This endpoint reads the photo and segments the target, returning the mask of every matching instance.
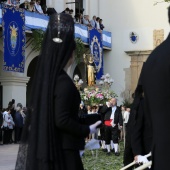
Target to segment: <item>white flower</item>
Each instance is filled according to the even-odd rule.
[[[84,92],[87,92],[89,90],[86,88],[84,88]]]
[[[108,72],[105,76],[106,78],[110,78],[110,76]]]
[[[99,85],[103,85],[105,83],[101,80],[99,83]]]
[[[99,79],[104,80],[105,79],[105,75],[101,75],[103,76]]]
[[[82,79],[80,79],[78,83],[80,85],[84,84],[83,83]]]
[[[84,95],[84,100],[88,100],[89,99],[85,96]]]
[[[111,77],[110,82],[111,83],[115,82],[114,81]]]
[[[108,79],[105,79],[104,82],[107,83],[108,81]]]
[[[78,81],[79,80],[79,76],[77,75],[74,76],[74,81]]]

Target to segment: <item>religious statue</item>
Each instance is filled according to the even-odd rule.
[[[91,54],[88,60],[86,53],[85,55],[84,53],[83,59],[84,57],[84,61],[86,65],[86,77],[88,86],[93,86],[95,84],[96,76],[96,68],[93,57],[92,56]]]

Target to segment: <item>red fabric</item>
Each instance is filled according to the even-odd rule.
[[[103,123],[107,126],[112,126],[111,123],[113,119],[109,119],[111,120],[107,120]]]

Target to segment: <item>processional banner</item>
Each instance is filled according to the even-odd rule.
[[[90,30],[89,31],[89,40],[90,50],[94,60],[94,62],[96,66],[97,73],[96,74],[96,79],[99,80],[103,74],[103,52],[102,37],[102,33],[100,32],[96,29],[92,29]]]
[[[18,8],[6,5],[3,5],[2,10],[2,17],[3,37],[3,47],[4,51],[3,58],[4,56],[3,70],[5,71],[18,72],[22,73],[24,72],[25,60],[25,45],[26,41],[25,30],[25,14],[23,9]]]

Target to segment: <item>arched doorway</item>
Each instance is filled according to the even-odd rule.
[[[32,84],[34,77],[34,75],[37,63],[38,59],[38,57],[35,57],[31,62],[29,65],[27,73],[27,76],[31,78],[30,79],[27,85],[27,90],[26,95],[27,101],[26,99],[27,103],[26,103],[28,106],[28,102],[30,101],[30,96],[31,92]]]
[[[76,14],[79,13],[79,7],[80,9],[80,13],[84,14],[83,13],[83,0],[75,0],[76,4],[75,2],[75,12]]]

